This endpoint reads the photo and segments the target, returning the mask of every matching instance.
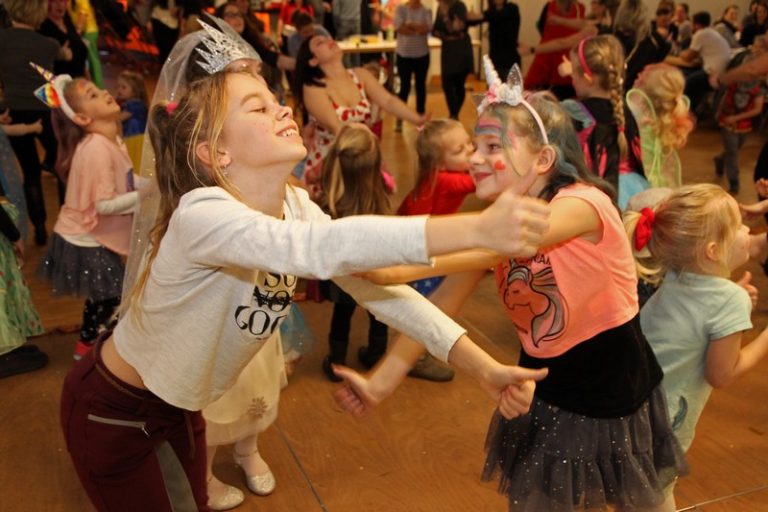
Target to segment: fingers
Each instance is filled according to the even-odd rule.
[[[534,369],[525,368],[521,367],[513,367],[514,369],[515,376],[518,380],[522,382],[533,381],[541,381],[547,376],[548,372],[548,368]]]
[[[500,394],[499,409],[500,413],[507,419],[511,419],[528,413],[534,396],[535,385],[533,381],[528,381],[520,385],[510,385]]]
[[[736,282],[741,286],[747,286],[751,282],[752,276],[751,272],[749,271],[745,271],[741,278]]]
[[[334,397],[337,403],[341,408],[357,417],[363,416],[368,411],[365,405],[360,399],[351,387],[348,384],[334,392]]]

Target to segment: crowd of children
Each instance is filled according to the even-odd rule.
[[[500,78],[487,56],[482,65],[488,84],[471,137],[459,121],[418,116],[416,183],[392,217],[379,134],[370,130],[370,103],[357,74],[343,70],[335,46],[311,35],[301,49],[308,63],[323,51],[359,97],[358,116],[343,116],[327,90],[317,91],[338,115],[338,127],[323,134],[322,151],[311,155],[311,196],[292,180],[294,169],[308,154],[290,108],[280,105],[259,74],[259,55],[220,19],[185,37],[172,50],[162,72],[163,87],[150,104],[141,74],[121,72],[115,97],[90,80],[54,74],[33,64],[46,82],[32,93],[50,107],[58,145],[58,170],[67,190],[38,275],[50,279],[52,292],[85,298],[75,364],[65,378],[60,415],[69,453],[87,495],[99,510],[229,509],[245,501],[244,493],[214,477],[211,464],[219,446],[230,445],[252,493],[266,495],[276,488],[275,478],[259,452],[258,436],[274,422],[286,373],[280,330],[289,316],[299,277],[321,280],[333,307],[323,372],[330,380],[343,383],[335,397],[342,408],[359,416],[393,393],[406,374],[442,382],[454,377],[446,362],[474,375],[498,407],[488,428],[483,479],[498,478],[511,511],[597,509],[672,511],[676,478],[689,472],[685,455],[712,389],[726,386],[755,366],[768,352],[767,332],[741,347],[758,294],[747,278],[734,282],[730,277],[750,256],[750,238],[741,216],[768,211],[767,202],[741,207],[732,196],[739,191],[738,151],[764,111],[764,85],[750,82],[727,87],[716,111],[725,150],[715,158],[715,172],[728,178],[728,192],[716,184],[684,185],[680,151],[694,126],[682,72],[666,63],[647,66],[627,92],[624,86],[625,50],[614,35],[585,36],[563,56],[576,99],[560,101],[549,92],[524,92],[519,66]],[[4,114],[0,122],[0,378],[43,367],[48,357],[25,340],[43,330],[20,271],[27,225],[17,163],[10,155],[7,138],[41,132],[41,123],[15,124]],[[520,366],[503,365],[487,355],[452,318],[489,269],[521,344]],[[364,375],[346,367],[351,317],[359,304],[369,311],[368,339],[356,358],[372,372]],[[453,216],[471,193],[491,204],[483,211]],[[123,286],[127,256],[134,270]],[[388,325],[401,333],[390,344]]]

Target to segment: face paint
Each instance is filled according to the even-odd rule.
[[[495,163],[494,161],[493,169],[496,171],[502,171],[506,170],[506,166],[505,165],[502,161],[498,160]]]

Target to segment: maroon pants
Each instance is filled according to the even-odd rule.
[[[122,382],[107,370],[100,358],[101,343],[97,343],[93,350],[74,365],[64,381],[61,405],[61,421],[68,449],[79,477],[90,499],[99,511],[207,511],[205,426],[201,413],[186,411],[166,403],[149,391],[139,389]]]

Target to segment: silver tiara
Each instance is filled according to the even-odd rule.
[[[198,18],[198,21],[209,37],[202,39],[202,43],[207,47],[208,51],[198,48],[195,49],[204,60],[196,62],[209,74],[213,74],[222,70],[233,61],[240,59],[251,59],[261,62],[261,58],[251,45],[244,41],[234,30],[226,31],[229,26],[224,22],[220,25],[226,32],[218,30]]]

